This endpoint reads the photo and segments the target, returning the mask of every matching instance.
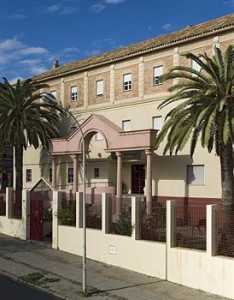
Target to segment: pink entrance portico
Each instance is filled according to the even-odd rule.
[[[122,191],[122,157],[123,153],[135,151],[144,151],[146,156],[146,166],[147,170],[146,175],[146,191],[147,213],[151,215],[152,203],[152,154],[154,149],[157,130],[149,129],[146,130],[124,131],[119,127],[104,116],[96,114],[93,114],[83,122],[80,127],[75,130],[68,138],[52,139],[52,163],[53,187],[56,188],[56,157],[62,155],[71,155],[73,159],[73,168],[74,172],[73,185],[73,193],[77,192],[78,186],[78,156],[82,154],[82,141],[85,140],[85,149],[87,149],[90,141],[94,134],[98,132],[102,134],[105,142],[105,151],[108,153],[116,153],[117,160],[116,189],[116,197],[117,201],[116,208],[116,213],[120,215]]]

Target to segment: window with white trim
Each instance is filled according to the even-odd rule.
[[[154,67],[154,74],[153,83],[154,85],[158,85],[162,84],[160,76],[164,75],[163,74],[163,66],[156,66],[158,67]]]
[[[26,169],[26,182],[31,182],[32,180],[32,169]]]
[[[73,168],[68,168],[68,174],[66,175],[68,175],[67,179],[68,183],[72,183],[73,181],[74,173]]]
[[[130,91],[132,88],[132,74],[130,73],[128,74],[124,74],[123,77],[123,90],[126,91]]]
[[[72,86],[71,89],[71,99],[70,97],[71,101],[76,101],[77,99],[77,86]]]
[[[204,165],[188,165],[187,168],[187,184],[190,185],[204,185]]]
[[[129,120],[126,120],[122,121],[122,129],[125,131],[130,131],[131,129],[131,121]]]
[[[99,80],[97,81],[96,82],[96,95],[99,96],[103,96],[104,85],[103,80]]]
[[[162,116],[156,116],[154,117],[153,117],[152,121],[152,125],[153,129],[155,129],[159,131],[162,129]]]
[[[199,73],[201,71],[201,67],[196,61],[192,60],[192,69],[193,69]],[[194,73],[193,76],[196,76]]]

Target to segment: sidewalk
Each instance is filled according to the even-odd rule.
[[[67,299],[71,300],[84,299],[81,295],[82,287],[82,257],[49,248],[51,247],[43,243],[30,241],[24,241],[0,234],[0,273],[7,275],[17,280],[23,276],[28,277],[28,274],[36,272],[45,275],[49,280],[53,280],[56,282],[46,282],[38,287],[47,292],[52,293],[62,299]],[[87,260],[87,289],[90,296],[86,299],[119,300],[196,300],[223,300],[227,298],[217,296],[175,284],[156,278],[90,260]]]

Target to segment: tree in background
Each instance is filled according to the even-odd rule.
[[[190,139],[190,154],[193,156],[197,143],[198,139],[200,139],[202,147],[205,147],[210,153],[214,149],[220,160],[221,175],[222,198],[225,211],[234,208],[233,166],[234,117],[234,46],[230,45],[224,53],[217,47],[214,48],[214,54],[211,58],[205,53],[198,56],[188,52],[185,56],[195,62],[196,68],[181,66],[174,67],[166,74],[162,76],[162,81],[169,80],[178,79],[177,83],[169,88],[170,96],[158,106],[161,109],[172,104],[174,108],[167,114],[165,123],[156,140],[157,147],[166,137],[166,145],[164,150],[164,154],[169,151],[172,154],[182,150]]]
[[[57,112],[62,110],[52,102],[39,101],[42,99],[40,89],[47,87],[47,85],[36,82],[30,79],[24,81],[18,80],[16,84],[10,84],[8,80],[5,77],[0,84],[0,143],[4,143],[4,141],[10,142],[14,149],[15,177],[15,185],[17,202],[21,204],[21,198],[23,182],[23,151],[26,150],[29,145],[34,147],[35,149],[40,146],[48,149],[50,145],[50,138],[57,137],[59,129],[59,120],[60,116]]]

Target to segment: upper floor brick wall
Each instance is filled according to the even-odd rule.
[[[69,105],[72,107],[91,108],[106,105],[112,106],[127,103],[133,101],[146,101],[149,99],[154,100],[161,99],[162,95],[166,94],[168,89],[173,83],[173,81],[169,81],[155,85],[154,78],[154,68],[162,66],[163,73],[167,72],[170,68],[176,65],[191,66],[192,62],[182,55],[190,51],[197,55],[205,52],[209,55],[213,55],[215,45],[219,46],[222,50],[226,49],[229,45],[234,43],[234,32],[229,33],[211,37],[197,39],[196,41],[184,43],[177,47],[169,47],[160,51],[160,49],[150,54],[143,55],[133,59],[126,59],[121,62],[112,63],[103,67],[96,67],[95,69],[61,77],[60,79],[47,81],[50,86],[49,91],[56,91],[57,96],[63,104]],[[128,90],[124,90],[124,75],[131,74],[131,88]],[[97,95],[97,81],[103,81],[103,95]],[[71,88],[77,86],[77,101],[71,101]]]

